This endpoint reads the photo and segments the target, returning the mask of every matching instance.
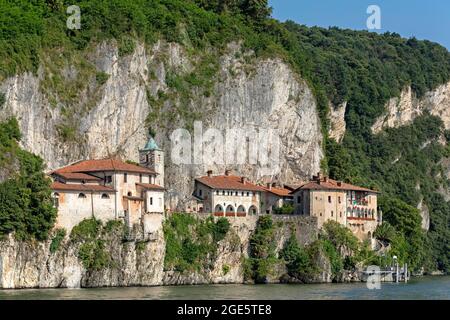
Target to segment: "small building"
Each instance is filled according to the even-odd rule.
[[[210,212],[216,216],[239,217],[244,217],[248,215],[256,215],[261,213],[261,203],[263,188],[248,181],[245,177],[235,176],[230,174],[230,170],[226,170],[225,175],[219,175],[213,176],[212,171],[208,171],[206,176],[195,179],[195,183],[193,195],[197,200],[203,203],[203,211],[207,213]]]
[[[346,226],[361,240],[372,239],[373,233],[378,225],[382,223],[382,217],[381,212],[377,210],[377,197],[379,192],[365,188],[330,179],[319,174],[310,181],[302,185],[292,192],[296,214],[312,216],[317,217],[319,229],[327,221],[332,220]]]
[[[263,191],[263,198],[262,202],[263,206],[263,213],[269,214],[276,213],[276,211],[284,206],[289,205],[293,205],[293,196],[291,193],[293,190],[283,185],[278,187],[275,183],[268,183],[266,187],[262,187]]]
[[[49,174],[53,180],[52,187],[54,202],[58,210],[56,226],[70,230],[83,220],[92,217],[104,221],[119,219],[123,219],[128,226],[141,222],[146,214],[164,214],[164,194],[165,190],[163,185],[164,167],[164,155],[151,137],[145,148],[139,151],[140,155],[140,165],[124,162],[115,158],[80,161],[53,171]]]

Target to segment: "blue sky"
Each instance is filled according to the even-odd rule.
[[[369,5],[378,5],[381,10],[381,28],[378,32],[396,32],[405,37],[414,36],[419,39],[427,39],[442,44],[450,50],[450,0],[444,0],[331,0],[268,0],[273,9],[273,17],[282,21],[289,19],[308,26],[319,26],[324,27],[335,26],[358,30],[367,29],[366,22],[369,16],[366,12]]]

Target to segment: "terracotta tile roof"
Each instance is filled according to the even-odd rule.
[[[284,185],[285,189],[287,189],[291,191],[293,191],[297,189],[306,184],[306,182],[299,182],[301,183],[293,184],[286,184]]]
[[[144,199],[140,197],[136,196],[123,196],[124,200],[125,199],[136,201],[144,201]]]
[[[138,183],[136,183],[136,185],[140,186],[148,190],[161,190],[161,191],[165,190],[165,188],[155,184]]]
[[[376,193],[380,192],[373,190],[367,188],[361,187],[346,183],[342,182],[338,183],[338,181],[332,179],[326,178],[327,179],[321,178],[320,182],[316,180],[312,180],[304,185],[291,192],[292,193],[300,189],[301,190],[339,190],[358,191],[371,192]]]
[[[60,176],[67,180],[79,180],[94,181],[98,181],[102,180],[102,179],[88,174],[76,172],[54,172],[52,173]]]
[[[98,192],[116,192],[113,188],[105,186],[99,185],[77,184],[68,184],[57,182],[53,182],[51,186],[52,191],[53,190],[60,191],[77,191]]]
[[[279,196],[282,197],[293,196],[290,194],[291,190],[285,188],[275,187],[271,187],[270,189],[266,187],[262,188],[267,192],[269,192]]]
[[[211,188],[216,189],[234,190],[257,191],[264,191],[263,188],[252,183],[247,181],[244,184],[241,180],[241,177],[237,176],[228,176],[224,175],[222,176],[205,176],[195,179],[197,181]]]
[[[76,172],[80,173],[108,171],[121,171],[137,173],[156,174],[156,172],[150,169],[136,165],[126,163],[117,159],[111,159],[91,160],[87,160],[81,161],[65,167],[52,171],[55,173],[72,173]]]

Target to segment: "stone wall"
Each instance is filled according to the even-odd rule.
[[[143,215],[144,229],[135,226],[126,240],[118,233],[106,233],[102,235],[105,245],[105,249],[111,256],[114,262],[111,266],[98,270],[86,270],[78,257],[79,243],[73,242],[66,238],[56,252],[50,252],[51,240],[40,242],[28,242],[18,241],[11,235],[0,242],[0,288],[38,288],[75,287],[132,286],[169,285],[219,283],[244,283],[242,260],[249,255],[250,239],[257,225],[258,216],[230,217],[231,229],[223,240],[219,242],[217,252],[212,268],[199,272],[190,272],[164,271],[165,243],[162,225],[165,216],[156,214]],[[314,218],[294,216],[272,216],[277,226],[277,250],[281,250],[293,231],[300,243],[307,244],[317,239],[316,221]],[[204,220],[209,214],[197,215]],[[228,272],[224,274],[224,266],[228,266]],[[320,277],[321,281],[326,278]]]
[[[291,215],[272,215],[272,219],[273,219],[275,223],[280,222],[283,224],[283,237],[287,240],[290,236],[292,231],[295,232],[296,239],[302,246],[307,245],[318,239],[318,222],[316,217],[305,216]]]
[[[80,223],[82,220],[94,217],[99,220],[106,221],[115,219],[115,197],[114,193],[104,193],[110,197],[107,199],[102,198],[103,193],[78,192],[64,192],[60,191],[58,199],[58,213],[56,223],[56,227],[65,229],[69,231],[76,225]],[[86,198],[80,198],[80,194],[84,194]]]

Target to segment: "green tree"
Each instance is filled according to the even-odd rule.
[[[3,168],[8,168],[12,172],[0,186],[0,235],[15,232],[16,236],[21,239],[25,239],[33,237],[39,240],[43,240],[48,238],[48,233],[53,227],[56,217],[56,210],[53,206],[50,187],[51,183],[50,179],[43,174],[44,166],[43,160],[37,156],[20,149],[17,142],[20,138],[20,132],[17,121],[13,118],[3,123],[0,123],[0,149],[3,153],[0,157],[0,163],[3,163]]]

